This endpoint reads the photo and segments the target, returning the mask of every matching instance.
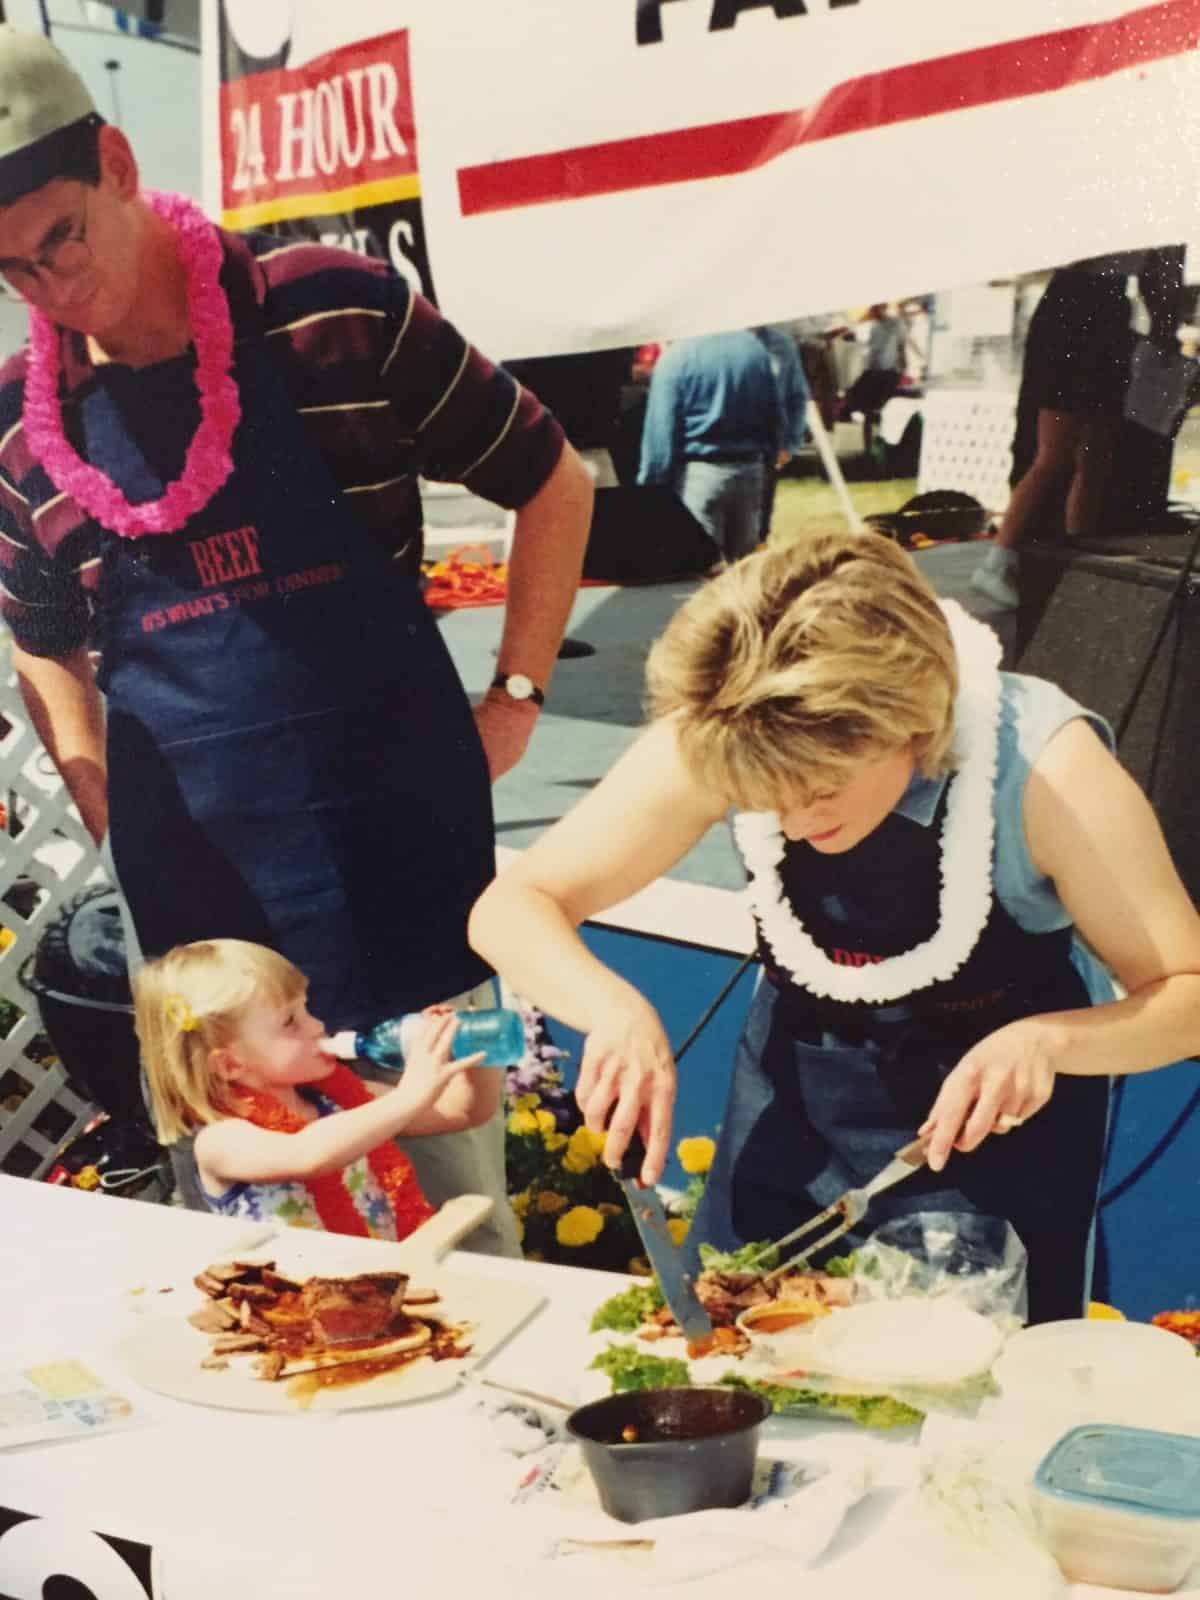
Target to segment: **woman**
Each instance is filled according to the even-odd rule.
[[[575,926],[669,869],[733,805],[735,837],[749,871],[763,970],[740,1043],[716,1157],[692,1237],[725,1247],[780,1235],[874,1172],[919,1131],[928,1138],[930,1168],[872,1207],[870,1226],[903,1210],[972,1210],[1009,1219],[1028,1248],[1031,1319],[1079,1316],[1087,1297],[1091,1232],[1103,1152],[1109,1075],[1158,1067],[1200,1048],[1200,920],[1178,878],[1148,803],[1108,750],[1105,726],[1047,682],[1000,673],[996,638],[956,606],[941,606],[906,554],[881,536],[828,532],[745,560],[689,599],[652,650],[648,673],[655,720],[597,788],[485,892],[472,914],[471,940],[520,990],[588,1036],[576,1094],[592,1129],[610,1128],[606,1160],[616,1162],[636,1127],[647,1141],[643,1181],[658,1179],[669,1143],[675,1069],[659,1017],[642,995],[585,950]],[[1128,996],[1116,1001],[1077,933],[1116,974]]]
[[[1171,249],[1124,252],[1081,260],[1055,272],[1034,312],[1027,333],[1013,449],[1013,491],[995,540],[972,577],[973,586],[1003,609],[1018,605],[1016,547],[1065,493],[1061,522],[1069,538],[1092,535],[1100,525],[1113,457],[1118,444],[1134,344],[1127,284],[1134,273],[1151,319],[1152,336],[1162,346],[1173,346],[1175,317],[1182,278],[1182,251]]]

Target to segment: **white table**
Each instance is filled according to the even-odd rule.
[[[562,1594],[563,1562],[546,1563],[545,1582],[504,1573],[480,1531],[504,1506],[481,1467],[481,1422],[468,1416],[468,1400],[461,1393],[411,1405],[338,1415],[262,1416],[194,1407],[150,1394],[125,1380],[126,1390],[150,1412],[151,1425],[69,1443],[0,1453],[0,1505],[170,1550],[161,1592],[171,1600],[186,1600],[222,1570],[221,1593],[233,1600],[329,1596],[330,1573],[336,1572],[342,1592],[424,1596]],[[4,1291],[0,1362],[32,1361],[73,1353],[112,1373],[111,1348],[136,1321],[147,1294],[227,1252],[246,1228],[239,1222],[0,1177],[0,1280]],[[587,1318],[618,1280],[582,1269],[503,1261],[458,1253],[446,1263],[446,1271],[520,1280],[544,1289],[548,1304],[486,1363],[491,1377],[573,1399],[587,1356]],[[898,1520],[890,1514],[917,1461],[910,1436],[877,1444],[884,1486],[852,1512],[819,1569],[794,1576],[808,1598],[878,1593]],[[774,1421],[768,1429],[777,1448],[858,1449],[863,1435],[847,1425]],[[730,1572],[689,1587],[691,1596],[742,1596],[746,1580]],[[644,1591],[622,1568],[613,1576],[624,1597]],[[346,1241],[321,1235],[333,1272]],[[932,1557],[924,1594],[936,1594],[936,1557]],[[6,1591],[3,1542],[0,1537],[0,1593]]]

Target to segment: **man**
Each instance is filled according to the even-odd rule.
[[[762,325],[753,330],[767,352],[779,391],[780,403],[783,409],[786,431],[777,456],[764,460],[764,484],[759,538],[766,541],[771,529],[778,475],[803,446],[808,435],[807,414],[810,392],[796,341],[787,328],[776,325]]]
[[[844,405],[847,416],[862,415],[863,453],[870,457],[875,424],[884,405],[899,389],[903,372],[905,331],[902,319],[891,311],[886,303],[870,305],[862,321],[868,325],[862,372],[846,393]]]
[[[0,27],[0,273],[31,308],[31,343],[0,372],[0,579],[21,687],[35,724],[98,843],[107,835],[138,943],[147,955],[205,935],[249,938],[279,948],[309,977],[312,1009],[332,1031],[438,1002],[468,1003],[489,972],[465,943],[466,912],[494,870],[489,781],[519,760],[538,713],[579,575],[592,498],[589,478],[549,414],[380,263],[316,245],[221,233],[182,198],[142,195],[134,155],[120,130],[101,121],[83,83],[46,39]],[[507,613],[495,682],[473,714],[419,588],[419,473],[456,480],[517,510]],[[419,1143],[412,1153],[430,1199],[482,1187],[500,1202],[484,1244],[515,1253],[517,1240],[503,1196],[501,1122],[479,1132]]]
[[[671,485],[730,562],[746,554],[759,543],[766,461],[777,461],[787,433],[778,384],[766,349],[751,331],[743,330],[684,339],[671,344],[654,366],[648,397],[638,483]]]

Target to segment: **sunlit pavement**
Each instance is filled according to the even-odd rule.
[[[641,587],[599,587],[580,590],[572,614],[567,637],[593,645],[591,656],[560,660],[525,760],[493,788],[498,844],[513,847],[528,845],[601,777],[632,740],[643,721],[643,667],[649,646],[671,615],[698,584],[694,579]],[[502,618],[500,607],[450,612],[441,628],[472,699],[481,695],[493,678]],[[973,543],[943,546],[917,553],[915,560],[939,591],[1002,630],[1011,620],[970,589],[970,576],[987,545]],[[722,888],[739,888],[744,880],[726,830],[716,827],[669,875]]]

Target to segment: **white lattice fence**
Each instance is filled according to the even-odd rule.
[[[922,404],[923,429],[918,479],[918,492],[946,489],[970,493],[990,512],[999,513],[1008,505],[1017,394],[1004,391],[935,390],[926,395]]]
[[[60,1144],[81,1129],[95,1109],[71,1090],[43,1035],[35,999],[20,982],[19,971],[34,949],[48,916],[101,872],[97,852],[29,720],[18,691],[6,641],[0,640],[0,801],[4,814],[0,841],[0,1171],[22,1176],[40,1177],[50,1165]]]

